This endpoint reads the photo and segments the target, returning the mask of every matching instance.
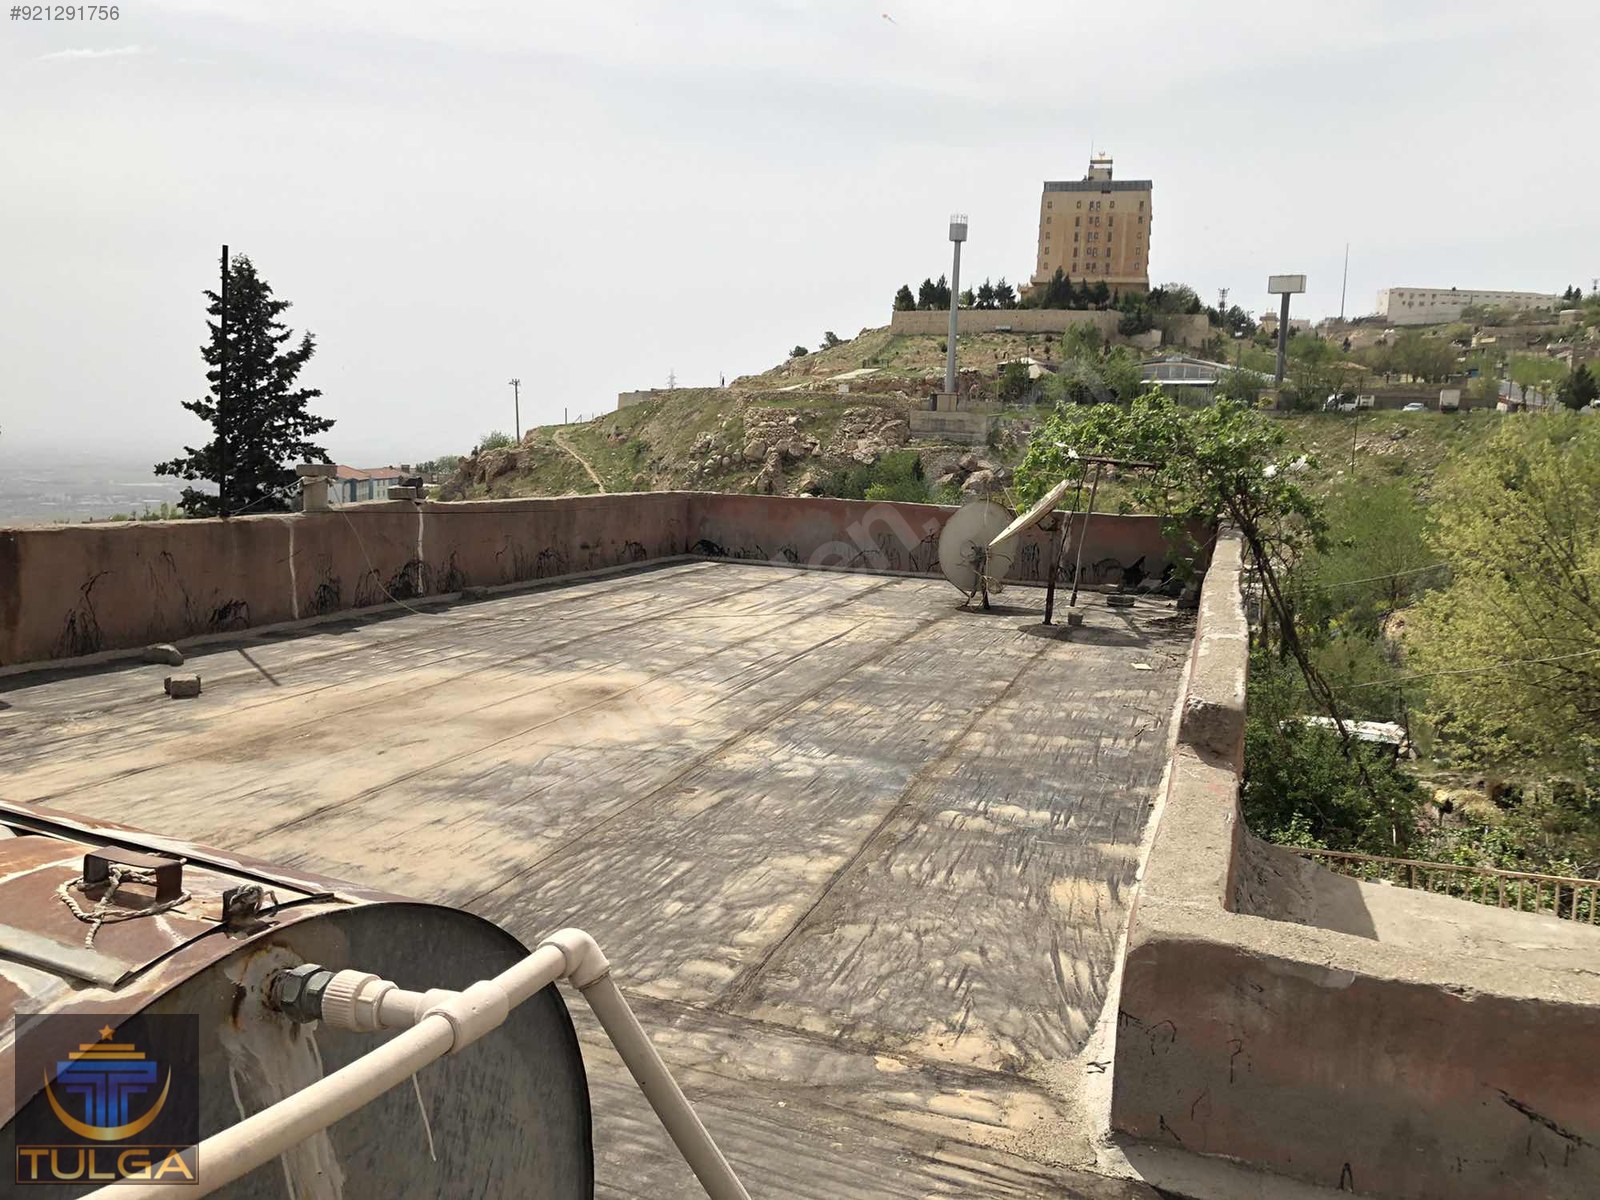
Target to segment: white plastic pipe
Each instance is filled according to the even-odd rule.
[[[748,1195],[670,1073],[609,974],[610,965],[594,940],[581,930],[563,929],[547,937],[532,953],[501,974],[460,991],[408,992],[367,973],[339,971],[323,997],[323,1018],[331,1027],[361,1031],[402,1027],[398,1036],[329,1076],[200,1143],[198,1184],[113,1183],[90,1194],[85,1200],[138,1197],[142,1200],[198,1200],[284,1153],[288,1148],[344,1118],[444,1055],[461,1050],[502,1023],[511,1009],[562,977],[579,988],[710,1200],[750,1200]]]

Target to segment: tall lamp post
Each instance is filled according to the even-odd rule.
[[[1275,380],[1275,386],[1281,390],[1286,375],[1286,354],[1289,325],[1290,295],[1304,293],[1306,286],[1306,275],[1269,275],[1268,294],[1281,295]]]
[[[517,443],[520,444],[520,378],[512,378],[509,382],[514,391],[514,425]]]
[[[949,223],[949,238],[953,245],[953,263],[951,276],[949,321],[945,383],[945,393],[953,395],[956,391],[956,353],[960,288],[960,260],[962,243],[967,239],[968,222],[966,214],[953,214]]]

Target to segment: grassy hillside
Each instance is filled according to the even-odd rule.
[[[1398,479],[1407,483],[1421,500],[1427,501],[1433,476],[1446,459],[1485,440],[1503,419],[1525,419],[1487,411],[1457,413],[1380,411],[1357,414],[1324,413],[1284,414],[1281,419],[1291,450],[1313,454],[1319,464],[1313,483],[1317,491],[1327,491],[1351,476],[1353,447],[1355,478]]]
[[[689,488],[726,491],[803,491],[822,474],[860,464],[859,447],[875,453],[907,444],[903,423],[909,408],[939,386],[944,368],[944,338],[933,335],[895,335],[877,328],[830,349],[790,360],[762,374],[738,378],[725,388],[683,388],[588,422],[531,430],[520,447],[469,458],[444,494],[469,498],[586,493],[597,487],[578,457],[587,461],[607,491]],[[1433,473],[1448,455],[1485,437],[1502,416],[1480,411],[1458,414],[1384,412],[1360,414],[1293,414],[1280,417],[1293,452],[1310,451],[1319,461],[1317,490],[1332,489],[1349,476],[1352,435],[1356,445],[1356,477],[1398,477],[1424,498]],[[991,378],[999,364],[1020,357],[1055,358],[1059,339],[1044,335],[984,333],[964,337],[959,344],[960,370]],[[999,411],[997,435],[980,452],[989,465],[1006,469],[1018,462],[1036,416],[1030,409]],[[910,440],[930,481],[945,470],[955,446]],[[745,450],[777,443],[786,448],[774,465]],[[1111,482],[1101,494],[1106,508],[1118,506],[1120,490]]]

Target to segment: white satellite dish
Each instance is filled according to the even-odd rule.
[[[1003,579],[1012,566],[1016,551],[1017,536],[996,539],[1012,521],[1012,514],[999,504],[988,500],[975,500],[967,503],[947,521],[941,533],[938,548],[941,569],[946,578],[964,593],[968,601],[981,592],[987,602],[988,592],[1001,590]]]
[[[1073,483],[1071,479],[1063,479],[1057,484],[1030,509],[1010,523],[993,541],[998,542],[1009,537],[1013,537],[1043,520],[1045,516],[1054,511]]]

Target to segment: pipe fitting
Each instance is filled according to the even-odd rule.
[[[314,963],[306,963],[293,968],[277,971],[267,985],[266,1004],[299,1025],[314,1022],[321,1018],[323,997],[327,986],[334,977],[334,972]]]
[[[321,1018],[332,1028],[356,1032],[375,1032],[385,1027],[378,1016],[384,995],[396,989],[396,985],[373,974],[344,969],[334,974],[322,993]]]
[[[453,1033],[453,1042],[449,1052],[457,1053],[504,1022],[509,1014],[510,1004],[504,988],[490,979],[472,984],[461,993],[449,994],[443,999],[420,1011],[418,1023],[431,1016],[441,1016],[450,1023]]]
[[[592,936],[582,930],[568,927],[558,930],[544,938],[538,947],[550,946],[561,952],[566,968],[564,974],[580,991],[589,987],[610,973],[610,963]]]

